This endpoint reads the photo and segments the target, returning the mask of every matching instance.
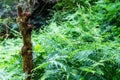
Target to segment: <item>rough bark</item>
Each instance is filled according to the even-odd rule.
[[[32,69],[32,48],[31,35],[32,27],[30,23],[29,25],[29,22],[30,12],[23,12],[22,7],[20,6],[18,6],[18,14],[17,21],[19,28],[20,31],[22,35],[23,42],[23,46],[22,46],[20,54],[21,54],[23,62],[23,65],[22,63],[24,73],[26,73],[28,75],[25,80],[30,80],[30,76]]]

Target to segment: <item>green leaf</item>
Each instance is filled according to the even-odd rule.
[[[45,52],[45,48],[44,50],[43,48],[40,44],[36,44],[38,45],[34,46],[34,50],[37,52]]]

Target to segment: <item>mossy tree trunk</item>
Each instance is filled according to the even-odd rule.
[[[20,6],[18,6],[18,14],[17,21],[19,28],[20,31],[22,35],[23,41],[23,45],[20,53],[22,57],[23,63],[23,65],[22,63],[24,74],[25,72],[28,76],[24,79],[26,80],[30,80],[30,76],[32,69],[32,48],[31,35],[32,27],[30,23],[29,25],[29,22],[30,12],[23,12],[22,7]]]

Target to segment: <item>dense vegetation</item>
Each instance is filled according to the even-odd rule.
[[[45,28],[36,32],[35,29],[32,33],[33,53],[34,70],[33,68],[32,80],[119,80],[120,78],[120,23],[120,1],[118,0],[62,0],[64,1],[60,2],[54,6],[54,10],[52,11],[52,15],[53,15],[51,19],[47,21],[48,24],[43,27]],[[23,80],[25,75],[22,71],[22,65],[21,57],[19,54],[22,43],[21,37],[14,27],[18,27],[15,21],[14,20],[15,16],[11,16],[8,18],[4,16],[0,18],[0,31],[4,31],[3,27],[7,24],[9,25],[10,32],[6,34],[12,35],[12,38],[6,38],[3,37],[5,33],[1,34],[0,32],[0,80]],[[5,11],[9,11],[9,9],[14,12],[11,6],[8,5],[16,4],[16,1],[12,0],[8,0],[12,2],[10,3],[12,4],[8,4],[7,0],[3,0],[3,2],[0,1],[1,6],[5,6],[7,7],[3,8],[1,13],[5,12],[3,10],[8,9]]]

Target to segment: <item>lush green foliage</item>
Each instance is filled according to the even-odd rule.
[[[120,2],[116,0],[63,0],[63,2],[59,3],[55,6],[56,11],[53,11],[53,18],[48,21],[49,25],[45,26],[44,30],[41,30],[38,32],[33,31],[32,40],[33,38],[33,57],[34,67],[32,76],[32,80],[119,80],[120,76],[120,43],[119,45],[120,39],[119,37],[120,33],[120,27],[119,29],[120,18],[119,20],[120,15],[119,10],[120,12]],[[10,39],[2,41],[1,40],[0,52],[1,56],[0,57],[0,64],[2,64],[0,67],[0,79],[11,80],[22,80],[25,75],[23,73],[22,75],[21,62],[21,57],[19,57],[19,52],[22,45],[20,37],[16,39]]]

